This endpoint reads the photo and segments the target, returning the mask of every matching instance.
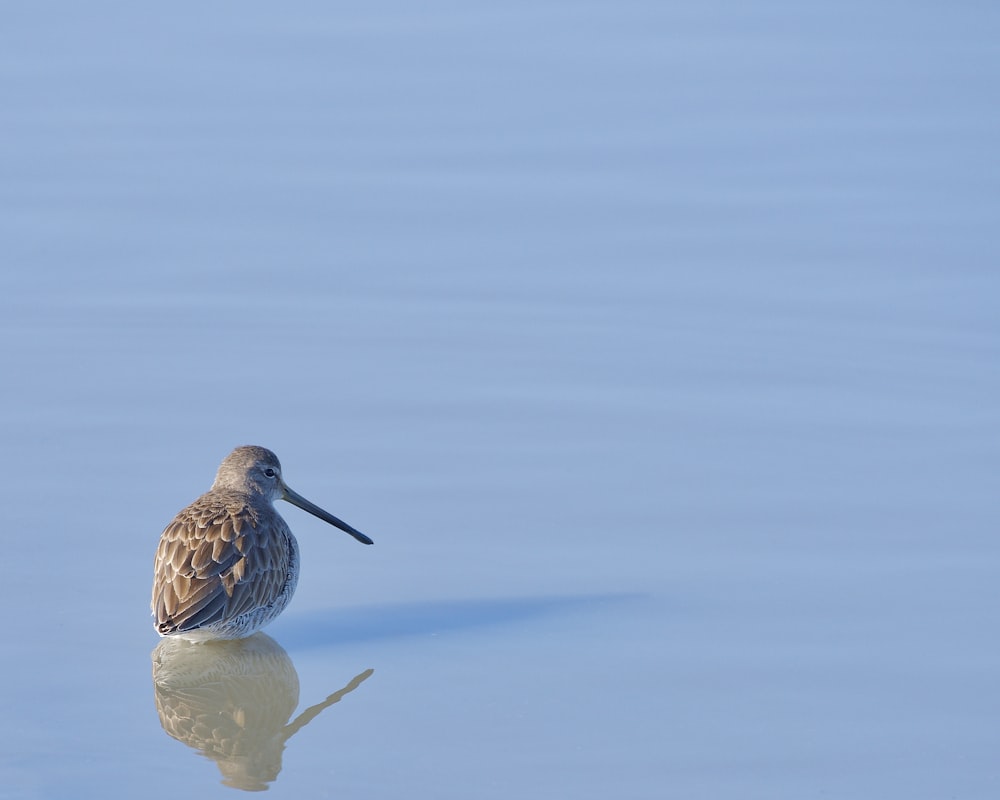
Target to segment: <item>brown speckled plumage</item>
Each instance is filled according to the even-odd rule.
[[[239,638],[251,635],[279,615],[293,595],[298,578],[298,549],[294,536],[272,504],[282,498],[351,534],[361,542],[370,544],[372,540],[293,492],[282,481],[279,459],[266,448],[250,446],[235,449],[221,464],[212,489],[180,512],[163,532],[156,552],[151,606],[156,630],[163,636],[177,635],[192,639]]]

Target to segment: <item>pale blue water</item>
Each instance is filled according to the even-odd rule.
[[[305,562],[296,600],[270,629],[275,667],[226,712],[281,759],[269,777],[271,797],[582,798],[994,798],[1000,790],[1000,652],[994,626],[1000,595],[1000,309],[999,12],[989,4],[761,3],[265,4],[253,2],[142,8],[100,3],[7,4],[0,12],[0,315],[6,550],[0,797],[236,797],[216,763],[163,731],[153,691],[148,594],[156,537],[175,512],[209,486],[219,460],[236,444],[264,444],[279,453],[291,486],[376,539],[369,549],[289,506],[280,509],[298,535]],[[284,741],[281,725],[375,670]],[[185,688],[188,713],[211,692]],[[274,733],[256,718],[275,701]]]

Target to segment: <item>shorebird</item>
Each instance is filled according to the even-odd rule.
[[[250,636],[277,617],[288,604],[296,588],[299,570],[299,554],[296,540],[273,504],[281,498],[346,532],[365,545],[374,543],[370,538],[296,493],[284,483],[278,458],[271,451],[259,446],[243,446],[237,448],[222,461],[211,489],[177,514],[161,535],[155,558],[151,605],[155,628],[161,636],[179,636],[189,640],[236,639]]]

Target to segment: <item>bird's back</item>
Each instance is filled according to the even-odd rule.
[[[297,573],[297,548],[288,526],[269,502],[237,492],[216,489],[207,493],[179,513],[161,534],[154,565],[154,579],[151,604],[156,628],[161,635],[182,635],[203,632],[207,638],[227,638],[246,635],[276,616],[290,599]]]

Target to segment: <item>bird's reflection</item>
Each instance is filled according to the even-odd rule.
[[[307,709],[289,722],[298,704],[299,690],[298,676],[290,657],[274,640],[261,632],[241,640],[194,643],[174,638],[165,638],[152,652],[154,694],[161,725],[168,734],[216,761],[226,785],[250,791],[264,790],[279,774],[286,741],[325,709],[359,686],[374,671],[369,669],[356,676],[343,688]]]

